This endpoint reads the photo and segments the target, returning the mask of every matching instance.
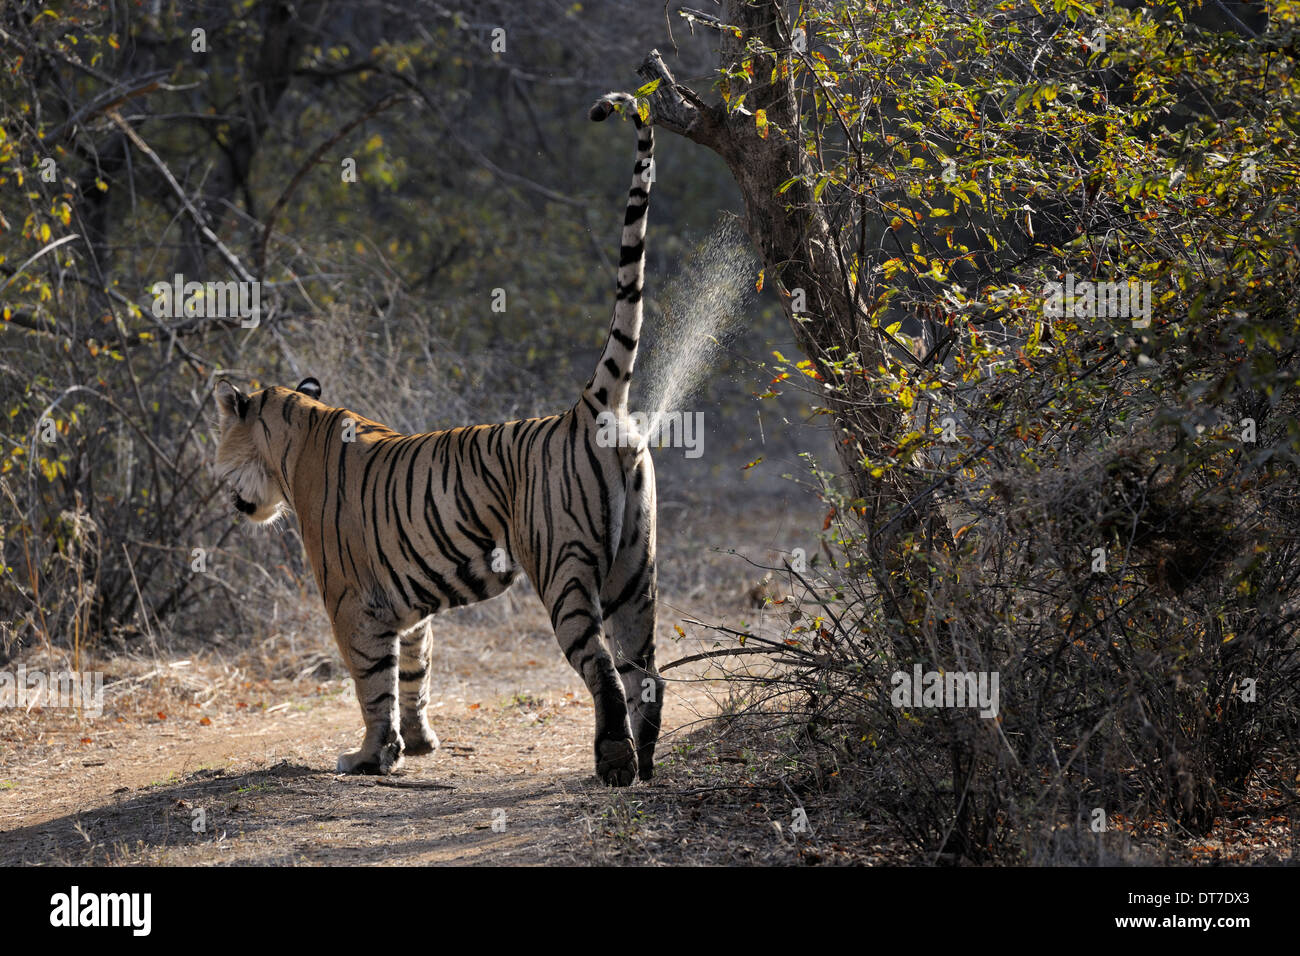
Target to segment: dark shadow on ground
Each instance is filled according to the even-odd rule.
[[[0,834],[0,865],[150,863],[193,865],[267,865],[449,863],[546,863],[581,850],[585,826],[573,817],[572,794],[596,786],[595,777],[573,775],[474,779],[470,791],[403,773],[384,778],[342,776],[285,761],[270,768],[232,775],[218,769],[199,770],[180,780],[121,795],[115,802]]]

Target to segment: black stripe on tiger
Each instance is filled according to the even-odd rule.
[[[605,347],[595,371],[584,392],[598,408],[621,413],[627,409],[628,386],[634,369],[643,315],[642,300],[645,266],[645,239],[649,192],[653,179],[653,131],[640,117],[635,99],[626,94],[612,92],[593,106],[590,113],[591,120],[602,121],[620,109],[632,118],[638,132],[636,157],[632,184],[629,190],[621,239],[614,311]]]

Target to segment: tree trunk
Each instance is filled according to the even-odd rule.
[[[864,461],[869,453],[893,447],[914,424],[894,407],[877,399],[863,375],[842,375],[833,360],[856,352],[859,366],[869,370],[888,360],[883,339],[871,326],[865,304],[837,235],[809,185],[813,168],[806,153],[793,80],[772,56],[753,56],[744,46],[751,36],[775,50],[790,49],[789,30],[778,3],[728,0],[725,11],[726,25],[741,30],[722,29],[721,67],[733,67],[750,55],[754,82],[746,88],[746,113],[706,104],[694,91],[678,85],[655,50],[638,69],[643,77],[661,82],[650,98],[654,124],[704,145],[722,157],[740,187],[745,205],[744,227],[761,257],[767,279],[774,281],[799,346],[828,386],[824,397],[835,419],[836,444],[849,494],[860,503],[862,523],[876,567],[871,570],[891,609],[904,621],[917,621],[923,608],[905,592],[925,583],[914,579],[915,562],[901,555],[900,537],[920,533],[939,544],[950,538],[946,524],[931,522],[932,496],[921,480],[899,469],[888,469],[881,478],[872,478]],[[766,114],[768,125],[761,131],[754,116],[760,108]]]

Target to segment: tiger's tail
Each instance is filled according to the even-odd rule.
[[[594,104],[589,114],[593,121],[603,121],[621,107],[629,111],[637,130],[637,151],[632,184],[629,193],[620,248],[615,307],[606,343],[598,364],[583,393],[600,411],[605,409],[620,413],[626,411],[629,385],[634,367],[643,317],[642,298],[645,268],[645,241],[648,195],[653,179],[652,165],[654,141],[651,126],[641,120],[634,97],[624,93],[608,93]]]

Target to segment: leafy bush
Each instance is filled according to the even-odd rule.
[[[746,34],[740,59],[723,69],[728,110],[767,102],[785,75],[805,108],[795,129],[762,121],[764,135],[804,142],[809,160],[789,211],[829,222],[830,261],[842,263],[853,306],[813,323],[811,362],[776,364],[776,392],[812,378],[842,437],[843,474],[820,477],[829,506],[827,563],[791,575],[790,636],[774,653],[781,666],[749,675],[760,703],[805,712],[808,738],[921,848],[976,858],[1039,860],[1087,854],[1094,809],[1122,820],[1163,818],[1195,834],[1209,830],[1224,795],[1244,788],[1267,748],[1295,748],[1300,700],[1297,467],[1300,462],[1297,172],[1300,89],[1289,39],[1300,7],[1274,3],[1272,27],[1259,36],[1210,28],[1193,7],[1128,8],[1090,3],[963,5],[882,2],[807,6],[800,20],[766,4],[786,47]],[[921,670],[999,675],[999,717],[890,703],[892,676]],[[1146,315],[1064,297],[1062,289],[1097,281],[1151,294]]]

